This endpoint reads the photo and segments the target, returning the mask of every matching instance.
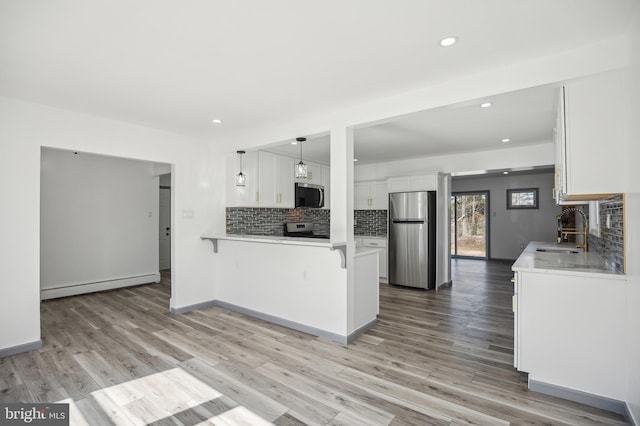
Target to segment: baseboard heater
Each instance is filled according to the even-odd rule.
[[[83,283],[77,283],[42,289],[41,290],[41,300],[44,300],[81,294],[89,293],[119,288],[150,283],[159,283],[161,278],[160,272],[148,274],[98,281]]]

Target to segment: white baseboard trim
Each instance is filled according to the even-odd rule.
[[[210,300],[212,301],[207,301],[191,305],[189,305],[177,308],[171,307],[169,313],[177,315],[196,310],[203,309],[213,306],[216,306],[216,300]]]
[[[41,289],[41,300],[44,300],[81,294],[107,290],[143,284],[153,283],[151,282],[159,283],[161,279],[160,272],[128,277],[118,278],[110,280],[74,284],[45,289]]]
[[[451,288],[453,283],[452,280],[449,281],[441,283],[436,286],[436,290],[438,290],[446,288]]]
[[[171,308],[171,314],[182,314],[193,310],[202,309],[212,306],[218,306],[223,308],[267,321],[276,324],[298,331],[327,339],[345,345],[351,343],[359,336],[370,329],[376,324],[377,320],[375,319],[356,330],[348,335],[342,335],[313,327],[257,311],[229,303],[217,300],[212,300],[177,308]]]
[[[557,397],[608,411],[627,416],[628,420],[630,417],[628,408],[626,402],[605,397],[565,387],[535,380],[529,378],[529,390]]]
[[[6,348],[0,349],[0,358],[3,358],[39,349],[42,347],[42,343],[41,339],[36,341],[27,343]]]

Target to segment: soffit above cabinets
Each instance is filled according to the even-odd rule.
[[[355,156],[359,165],[438,155],[494,150],[553,142],[552,130],[555,124],[554,101],[556,88],[553,84],[503,94],[412,114],[387,120],[383,123],[357,128],[354,133]],[[330,156],[330,142],[329,135],[310,136],[304,145],[304,159],[328,165]],[[293,157],[298,156],[299,148],[288,141],[279,145],[268,147],[269,151]],[[493,106],[481,109],[480,104],[489,99]],[[509,142],[502,142],[507,137]]]

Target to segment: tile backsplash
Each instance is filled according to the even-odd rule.
[[[623,194],[619,194],[611,198],[600,201],[599,205],[600,227],[600,238],[590,233],[589,238],[589,250],[592,250],[600,254],[618,270],[624,272],[624,198]],[[607,214],[609,217],[610,227],[607,229]]]
[[[318,209],[298,208],[294,209],[278,208],[260,208],[238,207],[228,207],[226,210],[226,233],[232,234],[269,235],[282,236],[284,233],[284,222],[310,222],[314,223],[315,232],[319,234],[330,234],[330,210],[326,209]]]
[[[387,237],[387,210],[354,210],[354,217],[355,222],[354,227],[354,235],[361,236],[366,236]]]
[[[330,209],[305,209],[229,207],[226,210],[226,233],[231,234],[270,235],[280,236],[284,234],[283,223],[288,222],[313,222],[316,233],[329,235],[330,231]],[[387,210],[354,210],[354,234],[361,236],[370,236],[387,237]]]

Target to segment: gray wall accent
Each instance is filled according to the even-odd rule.
[[[354,235],[359,236],[364,236],[387,237],[387,210],[354,210]]]
[[[628,411],[625,402],[568,388],[531,379],[529,379],[528,390],[545,394],[576,402],[590,406],[624,415],[628,415]]]
[[[19,345],[7,348],[0,349],[0,359],[3,358],[35,350],[42,348],[42,343],[41,339],[36,341]]]
[[[530,241],[545,241],[552,242],[556,241],[556,234],[557,222],[555,218],[561,211],[561,207],[556,205],[552,197],[552,189],[554,185],[554,172],[544,173],[493,176],[487,177],[478,176],[468,177],[452,177],[452,192],[458,192],[489,191],[490,211],[489,219],[490,237],[489,256],[493,259],[515,260]],[[506,189],[539,188],[539,209],[520,209],[506,210]]]
[[[589,236],[589,250],[594,251],[600,254],[620,272],[624,272],[624,260],[625,256],[624,251],[624,199],[622,194],[619,194],[607,200],[600,201],[600,225],[601,237],[597,237],[591,234]],[[607,213],[610,217],[611,227],[607,229],[606,224]]]

